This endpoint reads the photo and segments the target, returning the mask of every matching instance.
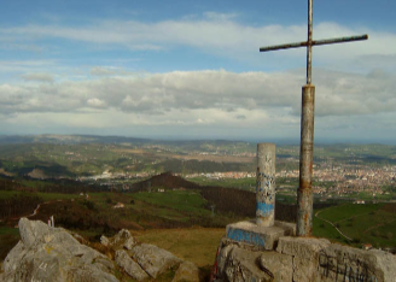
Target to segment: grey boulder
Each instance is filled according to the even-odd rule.
[[[12,249],[4,260],[3,267],[2,281],[57,281],[61,282],[66,281],[106,281],[113,282],[118,281],[107,268],[113,263],[108,258],[87,246],[81,244],[70,234],[65,230],[61,228],[51,228],[40,221],[30,221],[26,218],[21,218],[18,225],[19,226],[21,239],[16,246]]]

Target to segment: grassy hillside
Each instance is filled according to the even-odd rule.
[[[197,266],[201,267],[209,265],[213,265],[217,249],[221,239],[225,234],[225,229],[204,228],[194,227],[195,228],[183,229],[179,229],[135,231],[133,234],[139,241],[156,245],[169,251],[181,258],[194,262]]]
[[[364,243],[369,243],[376,247],[396,247],[396,204],[368,204],[364,205],[348,204],[331,207],[315,212],[318,216],[331,222],[343,232],[347,236],[353,239],[352,243],[346,239],[341,235],[328,223],[318,218],[314,218],[314,235],[320,237],[325,237],[337,241],[350,244],[359,247]]]

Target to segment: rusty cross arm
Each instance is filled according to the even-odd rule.
[[[325,45],[348,42],[357,41],[367,40],[368,39],[368,35],[367,34],[363,35],[346,37],[335,38],[331,39],[319,40],[313,40],[310,46]],[[278,45],[266,47],[263,47],[259,48],[260,52],[264,52],[277,50],[288,49],[303,47],[305,47],[309,45],[309,41],[305,41],[303,42],[293,43]]]
[[[342,43],[357,41],[368,40],[368,34],[363,35],[344,37],[335,38],[331,39],[317,40],[312,40],[312,30],[308,36],[308,40],[303,42],[291,43],[259,48],[260,52],[274,51],[276,50],[289,49],[303,47],[307,47],[307,72],[306,83],[311,85],[312,69],[312,47],[315,46]],[[311,29],[312,22],[310,26]]]

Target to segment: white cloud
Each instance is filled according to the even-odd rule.
[[[34,81],[49,82],[53,81],[55,72],[52,72],[56,66],[56,62],[53,60],[28,60],[24,61],[20,60],[9,60],[5,61],[0,61],[0,81],[2,81],[4,76],[13,75],[13,78],[21,78],[26,81]],[[9,83],[9,79],[5,80]]]
[[[43,73],[29,73],[21,75],[22,79],[26,81],[31,81],[48,82],[53,82],[54,80],[53,76],[51,74]]]
[[[243,60],[253,62],[258,60],[263,63],[274,65],[279,62],[279,58],[305,57],[303,49],[275,52],[270,55],[259,54],[258,50],[260,46],[274,45],[291,42],[298,42],[306,40],[306,25],[296,25],[284,26],[278,25],[252,26],[236,22],[236,14],[223,14],[208,12],[199,18],[187,18],[150,23],[134,21],[123,21],[115,20],[97,21],[93,24],[73,27],[57,25],[30,25],[0,29],[0,36],[12,35],[27,41],[33,41],[39,38],[60,38],[68,40],[92,43],[122,46],[131,50],[152,50],[159,51],[182,45],[200,49],[203,52],[231,58],[235,60]],[[369,33],[370,39],[364,42],[314,47],[314,63],[331,63],[355,60],[363,56],[386,55],[391,56],[396,54],[396,35],[392,33],[380,32],[366,28],[350,28],[329,22],[324,22],[315,25],[314,34],[314,39],[320,39]]]
[[[234,13],[227,14],[223,13],[211,12],[205,12],[203,16],[209,20],[218,21],[229,21],[238,17],[238,14]]]
[[[92,98],[87,100],[87,105],[94,108],[105,108],[106,106],[106,102],[103,101],[99,99],[95,98]]]
[[[298,116],[300,109],[300,94],[303,81],[299,73],[270,73],[256,72],[234,73],[225,71],[206,70],[208,71],[176,72],[147,75],[143,77],[135,76],[106,77],[95,80],[33,85],[14,85],[4,84],[0,85],[0,112],[9,114],[24,112],[55,112],[60,113],[75,112],[87,109],[115,110],[146,116],[148,120],[152,116],[160,116],[160,120],[172,120],[171,115],[176,111],[188,113],[195,110],[211,110],[222,115],[213,115],[212,120],[216,120],[224,115],[229,119],[241,119],[242,115],[249,121],[249,115],[242,111],[261,111],[266,112],[276,109],[273,116]],[[346,116],[393,112],[396,107],[394,92],[396,88],[396,77],[392,74],[376,70],[367,75],[352,74],[315,69],[316,93],[316,116]],[[202,116],[194,119],[206,120],[208,116]]]
[[[103,67],[100,67],[96,66],[96,67],[91,68],[90,73],[91,75],[96,76],[108,76],[117,74],[117,72],[116,70]]]
[[[127,71],[124,69],[119,67],[109,66],[95,66],[91,68],[89,72],[91,76],[118,76],[143,76],[145,72],[135,72]],[[85,74],[82,71],[81,74]]]

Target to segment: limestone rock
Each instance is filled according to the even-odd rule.
[[[3,267],[4,271],[3,278],[4,281],[53,281],[57,282],[70,281],[109,281],[113,282],[118,281],[112,274],[103,267],[103,262],[97,262],[97,259],[108,260],[107,258],[98,252],[80,243],[62,228],[50,228],[45,224],[39,221],[30,221],[23,217],[19,222],[21,240],[9,253],[4,261]],[[108,261],[110,265],[113,262]]]
[[[218,259],[217,263],[218,273],[223,273],[226,265],[227,259],[230,253],[231,253],[234,246],[235,245],[229,244],[231,245],[227,245],[221,249],[220,253],[217,259]]]
[[[396,276],[396,257],[392,254],[377,250],[373,250],[367,251],[337,244],[333,244],[321,252],[319,259],[318,281],[343,281],[342,279],[347,276],[350,281],[356,280],[385,282],[388,281],[394,281]]]
[[[26,218],[21,218],[18,224],[18,225],[20,232],[21,239],[23,242],[25,247],[28,248],[35,244],[36,243],[42,242],[49,234],[49,226],[44,223],[40,221],[31,222]]]
[[[105,246],[108,247],[110,243],[109,239],[104,235],[103,234],[100,238],[100,243]]]
[[[129,256],[124,250],[119,250],[116,252],[115,259],[118,266],[119,266],[127,272],[132,278],[136,280],[141,281],[149,277],[145,271],[134,261]]]
[[[113,262],[107,259],[100,258],[96,258],[93,262],[97,264],[97,266],[103,269],[108,272],[113,272],[115,270],[115,266],[114,266]]]
[[[181,260],[168,251],[159,248],[153,245],[147,244],[142,244],[134,246],[131,252],[132,256],[138,263],[152,278],[156,278],[158,274],[159,274],[177,264],[182,262]]]
[[[78,240],[79,243],[86,245],[90,244],[89,243],[87,240],[80,235],[76,233],[75,233],[73,234],[72,234],[75,239]]]
[[[247,248],[243,245],[235,242],[222,240],[217,258],[217,264],[216,281],[253,281],[296,282],[334,282],[357,281],[396,282],[396,256],[379,250],[372,250],[368,251],[338,244],[331,244],[328,240],[324,239],[297,237],[280,237],[276,251],[259,251]]]
[[[185,261],[181,264],[176,272],[172,282],[181,282],[185,281],[194,282],[198,282],[200,281],[199,276],[199,270],[198,268],[194,263]]]
[[[136,243],[136,241],[129,231],[125,229],[120,230],[116,235],[111,238],[107,238],[105,235],[101,236],[100,240],[103,245],[111,248],[115,250],[124,249],[131,250]]]
[[[232,250],[228,257],[223,273],[223,277],[227,277],[228,281],[248,282],[253,281],[260,282],[273,281],[274,275],[269,271],[266,272],[259,268],[256,262],[262,253],[263,252],[256,252],[243,249],[235,246]]]
[[[392,278],[395,282],[396,280],[396,256],[389,253],[377,250],[370,250],[369,253],[375,257],[376,257],[376,263],[377,267],[374,271],[374,275],[378,275],[380,277],[384,277],[382,278],[377,278],[378,281],[382,281],[380,280],[383,279],[383,281],[392,281]]]
[[[259,260],[259,265],[262,270],[266,272],[270,272],[273,274],[275,282],[292,281],[293,273],[293,259],[291,255],[280,254],[276,252],[263,252]]]

